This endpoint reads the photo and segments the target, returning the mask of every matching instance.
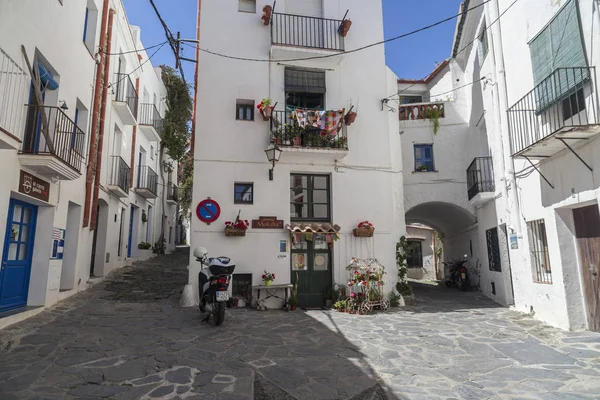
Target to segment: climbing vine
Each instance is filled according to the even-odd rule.
[[[413,247],[407,240],[405,236],[402,236],[396,245],[396,261],[398,268],[398,281],[396,285],[396,289],[400,294],[404,296],[408,296],[412,294],[412,288],[406,279],[408,271],[407,260],[413,249]]]

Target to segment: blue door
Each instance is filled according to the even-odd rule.
[[[133,237],[133,230],[134,218],[135,208],[132,204],[131,208],[130,213],[129,234],[127,252],[127,258],[131,258],[132,241]]]
[[[37,213],[37,206],[32,205],[15,199],[11,199],[9,207],[0,275],[0,311],[26,306],[30,278]]]

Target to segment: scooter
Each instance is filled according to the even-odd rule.
[[[454,286],[463,291],[467,291],[470,286],[468,270],[465,266],[467,260],[465,255],[465,259],[459,259],[455,260],[450,263],[447,263],[450,271],[450,275],[446,281],[446,286],[450,287]]]
[[[201,263],[202,268],[199,274],[199,310],[208,314],[202,322],[207,322],[212,314],[215,325],[219,326],[223,323],[225,316],[225,311],[229,298],[229,292],[228,290],[232,274],[235,269],[235,265],[230,258],[226,257],[208,258],[208,250],[202,247],[194,249],[194,256],[197,261]]]

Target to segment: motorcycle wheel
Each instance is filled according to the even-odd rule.
[[[220,302],[219,304],[218,302],[218,307],[217,311],[213,314],[213,318],[216,325],[218,326],[220,325],[224,322],[225,314],[226,303],[224,302]]]

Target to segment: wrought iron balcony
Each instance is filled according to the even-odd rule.
[[[124,160],[119,156],[112,156],[110,161],[111,165],[110,176],[108,185],[108,189],[115,193],[120,197],[128,197],[129,190],[130,184],[130,168]]]
[[[155,141],[159,141],[161,138],[163,124],[162,123],[162,118],[158,110],[154,104],[148,103],[142,103],[140,109],[140,115],[138,120],[140,127],[144,132],[153,135],[148,139]]]
[[[135,87],[129,75],[121,73],[115,73],[113,86],[115,91],[115,107],[123,122],[129,125],[135,125],[138,115],[138,95]]]
[[[137,179],[136,192],[144,197],[149,198],[157,198],[157,191],[158,175],[148,166],[139,166]]]
[[[296,120],[292,111],[273,111],[270,123],[271,142],[276,145],[284,149],[287,148],[322,150],[332,149],[337,150],[348,150],[348,146],[346,126],[343,122],[342,118],[339,122],[339,130],[334,127],[330,133],[322,129],[317,122],[310,123],[306,123],[305,127],[301,127],[297,120]]]
[[[63,179],[72,180],[80,176],[84,158],[85,134],[60,108],[51,106],[41,106],[28,104],[25,133],[20,158],[21,164],[25,165],[41,174],[52,176],[57,175]]]
[[[0,148],[19,149],[22,142],[27,109],[22,106],[27,102],[31,82],[31,78],[27,72],[14,60],[5,52],[0,47]]]
[[[580,140],[586,140],[600,132],[598,105],[598,98],[595,67],[573,67],[571,68],[558,68],[508,110],[508,117],[510,130],[511,154],[515,157],[540,158],[550,157]]]
[[[444,118],[445,116],[444,103],[437,102],[435,103],[423,103],[403,104],[399,106],[399,118],[401,121],[430,119],[434,118],[436,112],[438,118]]]
[[[492,157],[476,157],[467,169],[467,176],[468,196],[469,202],[477,196],[484,193],[489,193],[491,197],[490,198],[494,196],[495,188]]]
[[[169,182],[167,186],[167,200],[168,202],[177,203],[179,200],[179,191],[178,187],[170,182]]]
[[[340,35],[338,31],[342,23],[342,20],[278,13],[273,13],[271,25],[271,41],[272,45],[337,51],[344,52],[344,38]]]

